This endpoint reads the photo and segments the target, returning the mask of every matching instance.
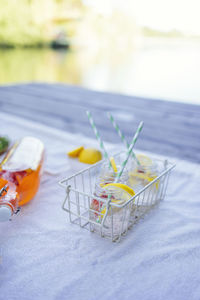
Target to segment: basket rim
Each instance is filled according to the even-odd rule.
[[[144,187],[140,190],[132,197],[127,201],[121,204],[113,203],[115,202],[110,202],[110,206],[121,208],[125,207],[126,206],[131,202],[135,200],[136,196],[137,197],[152,185],[158,181],[159,181],[161,177],[162,177],[171,171],[176,165],[169,162],[167,163],[172,165],[167,168],[167,169],[160,173],[160,175],[150,182]],[[97,200],[102,202],[107,203],[107,200],[103,198],[96,196],[97,195],[87,193],[71,187],[71,185],[66,185],[63,183],[69,180],[87,170],[92,168],[101,163],[103,162],[101,161],[96,164],[77,173],[73,175],[72,176],[60,181],[59,184],[61,186],[68,190],[68,192],[72,191],[76,193],[78,193],[84,196],[96,199]]]
[[[61,179],[58,183],[60,186],[65,188],[69,185],[63,184],[66,182],[77,176],[82,174],[83,173],[96,167],[99,165],[103,164],[106,160],[107,159],[102,159],[102,160],[96,163],[81,170],[68,177]],[[167,164],[170,165],[172,165],[167,169],[165,171],[170,169],[170,170],[176,166],[176,164],[175,163],[171,163],[168,159],[154,158],[157,161],[164,162],[162,161],[167,161]],[[125,151],[121,151],[113,155],[113,157],[116,157],[124,153],[125,153]],[[155,180],[157,178],[156,176]]]

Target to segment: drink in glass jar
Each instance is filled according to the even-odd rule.
[[[36,194],[40,184],[40,180],[42,168],[44,157],[44,146],[42,142],[36,138],[32,137],[25,137],[18,143],[13,146],[6,156],[1,164],[0,175],[0,186],[5,187],[5,192],[7,193],[0,198],[0,219],[6,219],[6,216],[12,216],[15,211],[16,213],[17,206],[21,206],[29,202]],[[4,203],[7,201],[14,203],[13,208],[8,213],[8,209],[12,206]],[[7,213],[5,212],[7,208]]]

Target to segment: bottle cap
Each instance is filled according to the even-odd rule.
[[[8,221],[10,219],[12,215],[12,210],[9,206],[5,205],[0,205],[0,222]]]

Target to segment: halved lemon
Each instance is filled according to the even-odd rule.
[[[75,158],[78,157],[81,152],[84,148],[85,147],[81,146],[67,153],[69,157]]]
[[[79,157],[79,161],[83,163],[89,164],[93,164],[101,160],[102,159],[102,155],[100,151],[96,149],[92,148],[86,148],[88,149],[83,149],[80,154]]]

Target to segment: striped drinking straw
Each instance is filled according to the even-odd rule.
[[[98,140],[99,144],[104,156],[104,158],[108,160],[109,162],[109,168],[113,167],[111,166],[111,162],[110,162],[108,154],[104,146],[104,144],[102,140],[95,124],[90,111],[86,111],[86,113],[88,117],[90,123],[95,135],[97,140]]]
[[[131,143],[127,152],[126,158],[123,162],[117,175],[115,179],[115,182],[118,182],[123,172],[125,167],[132,152],[132,150],[136,142],[140,132],[141,132],[141,131],[143,127],[143,122],[140,122],[139,126],[138,127]]]
[[[118,134],[122,141],[125,145],[128,151],[130,145],[129,144],[126,140],[124,135],[120,129],[118,125],[114,119],[111,113],[107,113],[107,115],[113,126]],[[131,156],[132,154],[132,156],[136,161],[139,166],[140,164],[140,163],[136,156],[134,152],[132,150]]]

